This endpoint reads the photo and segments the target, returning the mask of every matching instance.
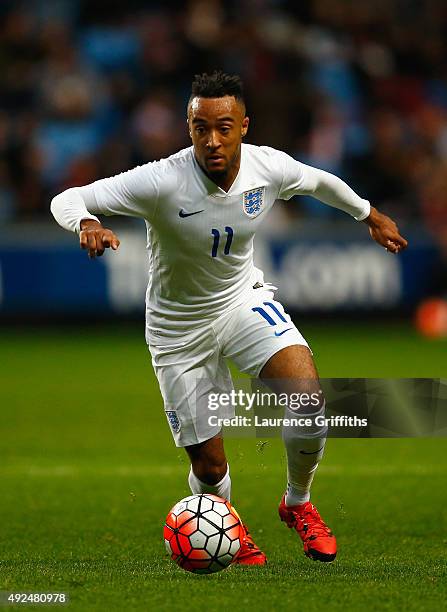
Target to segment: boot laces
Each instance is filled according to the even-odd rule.
[[[313,540],[320,536],[326,537],[332,535],[331,531],[324,523],[315,507],[312,505],[301,512],[293,512],[298,530],[304,533],[306,538]]]

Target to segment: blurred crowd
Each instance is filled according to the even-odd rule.
[[[187,2],[120,0],[1,0],[0,13],[0,219],[4,221],[47,216],[50,197],[65,188],[86,183],[168,155],[189,144],[185,121],[185,107],[194,73],[220,68],[243,76],[251,124],[248,142],[273,146],[285,150],[298,159],[341,176],[361,194],[397,218],[420,223],[435,232],[440,242],[447,245],[447,3],[443,0],[307,0],[191,0]],[[316,206],[310,198],[294,209],[297,214],[333,215],[327,207]]]

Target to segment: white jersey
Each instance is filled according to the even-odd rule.
[[[140,166],[117,176],[100,180],[85,187],[70,189],[56,197],[52,203],[52,212],[61,226],[78,232],[80,221],[96,214],[113,215],[127,215],[144,218],[147,228],[149,259],[149,279],[146,302],[148,328],[153,331],[199,326],[243,302],[248,291],[256,282],[262,282],[262,272],[253,265],[253,238],[276,199],[288,199],[297,194],[310,194],[349,213],[358,220],[366,218],[370,211],[369,202],[360,198],[341,180],[325,172],[307,166],[272,148],[242,144],[239,172],[229,191],[225,192],[207,177],[197,162],[192,147],[185,149],[166,159]]]

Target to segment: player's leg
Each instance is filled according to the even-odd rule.
[[[312,427],[285,427],[282,432],[287,452],[289,485],[287,492],[289,506],[284,496],[280,506],[280,515],[289,527],[294,527],[303,541],[305,553],[312,558],[327,561],[334,559],[336,552],[335,538],[322,520],[314,506],[308,501],[313,477],[324,450],[326,429],[315,422],[315,417],[324,414],[324,402],[319,385],[318,377],[311,353],[305,340],[284,310],[281,304],[274,300],[273,292],[267,289],[255,289],[245,304],[220,321],[219,340],[225,355],[234,360],[240,370],[256,377],[262,375],[262,380],[278,392],[289,394],[289,401],[292,393],[316,394],[318,401],[313,405],[299,405],[301,415],[311,417]],[[297,413],[290,401],[285,416],[296,419]]]
[[[319,416],[324,416],[324,401],[318,380],[318,376],[311,352],[306,346],[294,345],[281,349],[270,358],[260,372],[260,379],[277,393],[284,393],[293,398],[292,394],[301,394],[316,400],[300,403],[298,408],[285,408],[285,419],[293,419],[299,416],[309,417],[312,421],[312,425],[304,428],[289,426],[283,428],[282,435],[286,450],[287,458],[287,471],[288,483],[285,501],[288,506],[293,506],[310,501],[310,489],[315,472],[324,452],[327,427],[315,425],[315,419]]]
[[[216,345],[215,336],[208,327],[177,338],[155,336],[147,333],[153,366],[158,379],[167,417],[177,447],[184,447],[191,461],[191,466],[188,481],[193,494],[212,493],[229,500],[231,495],[231,480],[219,426],[209,423],[210,412],[207,401],[213,392],[228,392],[232,390],[232,380],[227,366]],[[266,557],[254,543],[246,527],[245,534],[236,563],[246,565],[265,565]],[[232,415],[219,411],[219,416],[224,417]]]
[[[230,501],[231,497],[231,481],[228,463],[225,455],[223,439],[220,433],[212,438],[194,445],[186,446],[185,449],[190,459],[191,465],[189,476],[189,486],[193,494],[207,493],[211,493]]]
[[[185,447],[191,462],[191,468],[189,476],[189,484],[193,494],[210,493],[231,501],[231,481],[229,469],[225,454],[222,435],[218,435],[202,443]],[[266,556],[254,542],[246,526],[244,524],[245,536],[235,563],[242,565],[264,565],[266,561]]]

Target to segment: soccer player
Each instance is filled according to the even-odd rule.
[[[302,164],[285,153],[271,148],[242,144],[249,127],[240,77],[218,72],[196,76],[187,108],[187,120],[192,146],[169,157],[87,185],[66,190],[52,199],[51,210],[59,225],[79,235],[80,245],[92,258],[103,255],[106,248],[118,249],[120,243],[115,233],[103,226],[95,215],[128,215],[146,220],[149,258],[149,281],[146,299],[146,338],[164,402],[164,408],[176,445],[185,448],[191,462],[189,485],[194,494],[209,492],[230,500],[231,482],[220,426],[210,424],[203,399],[213,391],[232,391],[232,382],[225,358],[231,358],[240,370],[288,392],[319,389],[318,376],[308,344],[274,296],[274,290],[253,263],[253,238],[275,201],[301,194],[311,195],[365,223],[373,239],[392,253],[398,253],[408,245],[393,221],[373,207],[338,178],[326,172]],[[287,489],[279,507],[280,518],[301,537],[307,557],[330,562],[336,557],[336,539],[310,501],[310,486],[325,446],[326,428],[317,426],[305,429],[285,428],[283,434],[287,458]],[[266,557],[247,532],[237,562],[248,565],[265,565]],[[324,402],[316,408],[304,410],[309,415],[323,414]],[[297,415],[287,408],[286,414]]]

